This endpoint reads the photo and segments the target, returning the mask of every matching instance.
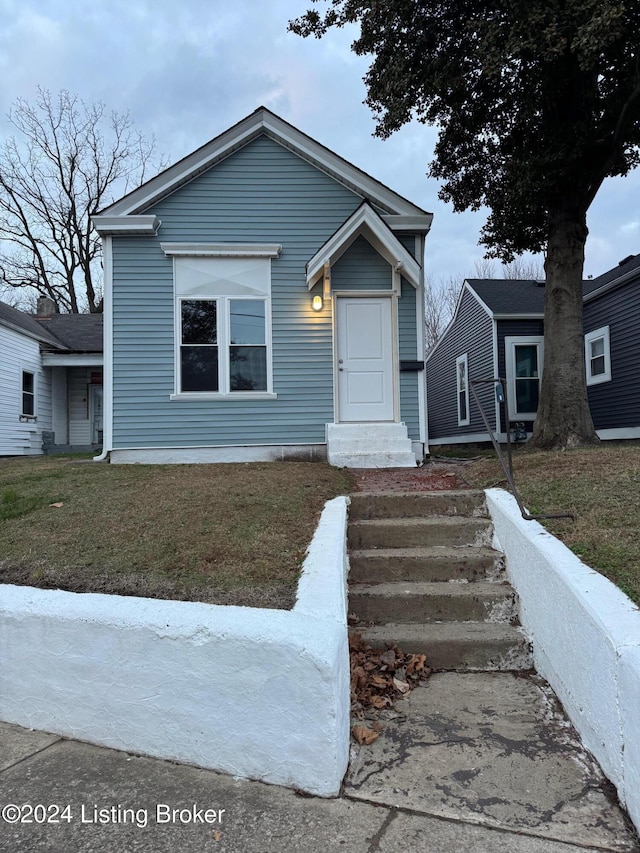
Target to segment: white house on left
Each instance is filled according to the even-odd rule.
[[[100,449],[102,443],[103,354],[102,329],[102,314],[59,314],[51,299],[39,299],[37,315],[29,315],[0,301],[0,456],[35,455],[55,451]]]

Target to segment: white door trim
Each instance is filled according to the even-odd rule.
[[[394,291],[374,290],[358,291],[332,291],[333,335],[334,402],[334,423],[340,423],[339,387],[338,382],[338,300],[342,298],[354,299],[361,298],[365,299],[380,298],[385,298],[391,301],[390,319],[391,323],[392,377],[393,401],[393,422],[400,422],[399,369],[399,354],[397,310],[398,296]]]

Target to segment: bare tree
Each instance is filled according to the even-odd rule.
[[[100,312],[102,308],[101,242],[90,223],[90,215],[164,164],[157,161],[155,139],[148,140],[135,130],[128,114],[107,113],[104,103],[87,104],[75,95],[63,90],[55,97],[39,86],[35,104],[19,97],[8,116],[17,134],[0,145],[0,284],[53,298],[63,311],[75,313],[85,310]]]
[[[436,281],[427,279],[425,283],[425,348],[427,354],[432,350],[442,335],[453,316],[464,280],[463,277],[451,275],[447,277],[442,277]]]

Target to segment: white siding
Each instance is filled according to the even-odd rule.
[[[50,385],[50,376],[44,373],[41,367],[40,351],[38,342],[16,331],[0,325],[0,455],[26,455],[42,453],[41,429],[50,429],[51,394]],[[19,419],[22,412],[22,370],[33,372],[36,377],[36,397],[35,404],[36,420],[23,422]]]
[[[69,444],[81,446],[91,445],[91,436],[89,416],[89,391],[88,387],[90,380],[91,368],[76,368],[69,371]]]
[[[68,426],[68,405],[67,368],[63,367],[52,367],[52,426],[55,436],[55,443],[65,445],[69,443]]]

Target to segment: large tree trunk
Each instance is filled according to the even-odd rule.
[[[546,277],[544,331],[544,364],[540,397],[532,440],[534,446],[543,448],[569,449],[580,445],[598,443],[588,403],[585,374],[582,279],[584,262],[584,248],[587,236],[586,215],[563,210],[550,217],[548,246],[545,264]]]

